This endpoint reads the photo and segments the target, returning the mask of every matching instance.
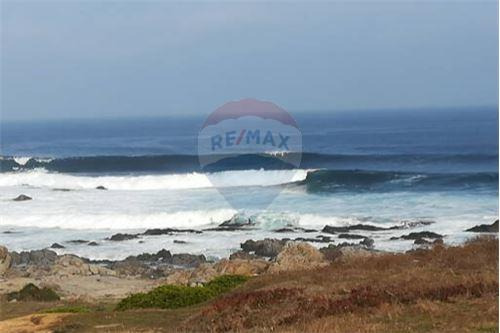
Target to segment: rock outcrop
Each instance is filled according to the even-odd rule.
[[[12,200],[15,201],[27,201],[32,200],[32,198],[26,195],[22,194]]]
[[[243,251],[250,253],[254,253],[256,255],[266,257],[276,257],[282,250],[288,240],[273,239],[265,238],[267,239],[254,241],[255,240],[248,240],[240,245]]]
[[[258,275],[263,273],[267,270],[270,265],[270,262],[260,259],[248,260],[240,259],[236,259],[232,260],[222,259],[213,265],[216,272],[221,275],[230,274],[241,275],[245,275],[249,276]]]
[[[275,262],[270,266],[268,272],[273,273],[309,269],[325,266],[328,264],[320,251],[311,245],[306,243],[299,243],[289,242],[278,255]]]
[[[499,231],[499,220],[496,220],[495,222],[490,225],[486,224],[481,224],[465,230],[467,232],[483,232],[498,233]]]
[[[389,227],[387,228],[370,225],[362,224],[355,224],[357,225],[343,226],[339,227],[326,225],[322,230],[322,232],[327,233],[333,234],[342,233],[347,233],[354,230],[359,231],[380,231],[397,229],[400,227]]]
[[[2,246],[0,246],[0,277],[4,275],[9,270],[11,263],[12,259],[6,247]]]
[[[214,264],[210,263],[206,263],[199,265],[195,270],[177,270],[173,272],[165,279],[166,284],[187,285],[193,286],[206,283],[218,276],[230,274],[243,275],[249,276],[258,275],[266,272],[271,263],[261,259],[250,260],[238,259],[231,260],[223,259]]]
[[[100,266],[101,265],[89,264],[87,263],[80,258],[76,256],[72,255],[64,255],[57,258],[54,264],[51,268],[50,272],[52,275],[63,276],[68,276],[77,275],[81,276],[98,275],[104,276],[106,275],[113,276],[117,273],[110,269]]]
[[[111,236],[108,240],[113,241],[121,241],[133,239],[138,238],[138,235],[136,234],[129,234],[119,233]]]
[[[394,240],[400,239],[407,240],[430,239],[438,239],[443,238],[443,235],[428,231],[423,231],[421,232],[414,232],[398,237],[392,237],[389,239]]]
[[[24,266],[29,265],[43,267],[49,267],[54,264],[57,258],[57,253],[51,250],[47,249],[43,249],[41,250],[23,251],[19,253],[15,252],[11,252],[12,262],[12,266]]]

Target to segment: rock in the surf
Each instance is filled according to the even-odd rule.
[[[148,229],[143,233],[140,235],[152,236],[167,235],[171,235],[177,233],[202,233],[202,231],[193,229],[187,229],[167,228],[156,228],[154,229]]]
[[[225,221],[220,224],[215,228],[211,228],[206,230],[213,231],[234,231],[247,228],[255,225],[255,221],[252,220],[252,218],[244,216],[244,215],[235,214],[231,219]]]
[[[363,239],[367,238],[365,236],[356,234],[343,233],[338,235],[338,238],[347,239]]]
[[[372,238],[366,237],[358,244],[368,249],[373,249],[374,247],[374,240]]]
[[[27,201],[32,200],[32,198],[26,195],[22,194],[12,200],[15,201]]]
[[[424,238],[425,239],[436,239],[443,238],[443,235],[436,233],[428,231],[423,231],[421,232],[414,232],[398,237],[392,237],[391,240],[399,239],[410,240],[415,240]]]
[[[355,224],[357,225],[343,226],[339,227],[326,225],[321,232],[334,234],[339,233],[347,233],[354,230],[370,231],[374,231],[393,230],[399,228],[397,227],[389,227],[387,228],[370,225],[362,224]]]
[[[498,233],[499,231],[499,220],[496,220],[495,222],[490,225],[486,224],[481,224],[465,230],[467,232],[489,232],[494,233],[492,232]]]
[[[113,241],[121,241],[133,239],[138,238],[138,235],[136,234],[131,234],[119,233],[111,236],[108,240]]]
[[[71,240],[67,241],[68,243],[73,244],[86,244],[90,241],[79,239],[74,239],[76,240]]]

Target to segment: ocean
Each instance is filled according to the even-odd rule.
[[[402,225],[421,221],[434,222],[411,231],[428,230],[443,234],[445,243],[459,243],[474,235],[463,230],[478,224],[490,224],[498,218],[498,108],[379,110],[331,112],[290,112],[297,122],[302,133],[303,151],[299,168],[293,168],[249,158],[220,165],[214,170],[201,170],[197,154],[197,137],[204,120],[203,116],[189,116],[146,118],[1,122],[0,193],[0,243],[15,251],[47,248],[53,243],[63,244],[66,248],[55,250],[59,253],[72,253],[94,259],[121,259],[130,255],[167,249],[174,253],[189,252],[215,258],[226,257],[239,248],[239,244],[247,239],[317,237],[325,225],[341,226],[360,223],[384,226]],[[209,231],[160,236],[151,236],[119,242],[105,240],[113,234],[141,232],[149,228],[174,228],[209,229],[236,215],[251,217],[256,223],[253,229],[237,231]],[[412,241],[389,239],[410,232],[403,229],[361,233],[373,238],[378,250],[403,251],[413,247]],[[275,230],[287,226],[310,228],[318,232],[275,233]],[[21,194],[33,197],[32,201],[16,202],[11,200]],[[79,239],[98,242],[98,246],[68,242]],[[210,180],[217,179],[222,188],[215,188]],[[330,235],[336,243],[344,241]],[[102,185],[108,190],[97,190]],[[318,247],[328,244],[314,243]]]

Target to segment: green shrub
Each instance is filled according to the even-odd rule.
[[[12,292],[7,295],[7,299],[10,301],[14,299],[20,301],[40,301],[44,302],[55,301],[60,300],[60,298],[55,291],[50,288],[46,287],[41,289],[35,285],[30,283],[23,287],[20,291],[16,292]]]
[[[203,286],[190,287],[186,286],[168,285],[161,286],[154,289],[147,293],[140,293],[134,294],[123,299],[117,305],[117,310],[124,310],[136,308],[156,308],[171,309],[184,307],[204,302],[241,284],[248,280],[248,277],[236,275],[224,275],[216,278]]]
[[[63,306],[51,308],[47,309],[42,312],[46,313],[84,313],[91,312],[91,309],[85,306],[80,306],[76,305],[74,306]]]
[[[204,287],[213,290],[217,295],[226,292],[247,281],[249,277],[241,275],[223,275],[216,278],[204,285]]]

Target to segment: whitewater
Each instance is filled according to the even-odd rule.
[[[324,225],[341,226],[361,223],[379,226],[403,226],[424,221],[433,223],[416,227],[410,231],[431,231],[442,234],[446,244],[459,243],[476,235],[463,231],[477,224],[492,224],[498,217],[498,109],[473,109],[466,111],[368,112],[358,117],[347,112],[297,117],[302,134],[303,150],[299,168],[276,164],[269,160],[248,158],[219,165],[214,170],[201,170],[196,151],[197,134],[204,119],[194,117],[181,119],[101,120],[15,124],[3,124],[0,151],[0,243],[15,251],[48,248],[55,242],[65,246],[58,253],[72,253],[94,259],[121,259],[130,255],[167,249],[174,253],[195,253],[218,258],[227,257],[248,239],[279,238],[313,238],[328,236],[334,244],[343,243],[345,239],[323,233]],[[414,247],[413,241],[390,239],[409,232],[403,229],[358,233],[374,239],[376,250],[405,251]],[[202,232],[143,237],[119,242],[110,241],[109,237],[117,233],[141,233],[150,228],[189,228]],[[236,215],[250,217],[255,223],[252,228],[236,231],[217,231],[211,230]],[[21,194],[31,197],[29,201],[12,201]],[[71,240],[95,241],[95,246]],[[321,247],[329,244],[313,242],[315,246]],[[284,228],[295,231],[276,232]]]

